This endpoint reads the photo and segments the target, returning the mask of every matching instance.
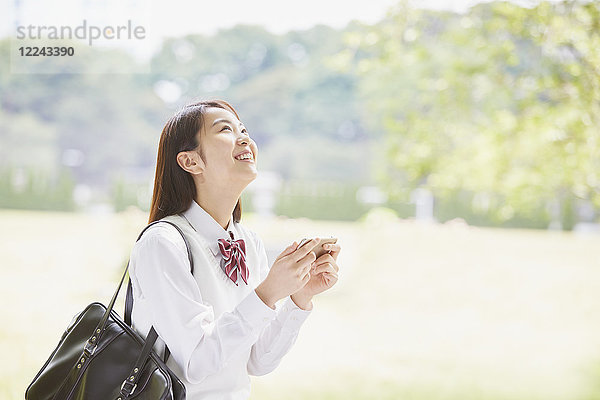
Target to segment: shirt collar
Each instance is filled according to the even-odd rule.
[[[223,239],[227,240],[231,239],[229,232],[233,232],[233,239],[236,240],[241,238],[239,232],[236,228],[236,224],[233,220],[233,215],[230,219],[226,230],[205,210],[194,200],[193,200],[190,207],[182,213],[192,226],[203,238],[207,240],[210,249],[214,256],[220,255],[220,250],[218,244],[218,239]]]

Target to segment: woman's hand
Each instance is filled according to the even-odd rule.
[[[256,289],[256,293],[269,307],[274,308],[275,302],[296,292],[303,287],[309,282],[311,265],[316,258],[316,254],[310,250],[320,242],[320,238],[314,238],[306,245],[298,248],[295,241],[281,253],[274,262],[266,278]]]
[[[331,288],[338,280],[338,274],[339,268],[337,264],[337,260],[341,247],[337,244],[325,244],[324,247],[329,253],[324,254],[314,261],[310,274],[310,278],[304,287],[291,296],[293,301],[301,308],[310,310],[312,308],[311,301],[314,296]]]

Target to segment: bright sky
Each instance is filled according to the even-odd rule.
[[[238,23],[260,24],[273,32],[280,33],[293,29],[304,29],[320,23],[340,28],[353,19],[369,22],[374,22],[383,16],[385,12],[396,0],[341,1],[337,0],[303,0],[293,1],[271,0],[222,0],[218,1],[160,0],[63,0],[48,2],[42,2],[38,0],[0,0],[0,13],[5,19],[0,32],[4,36],[10,33],[15,23],[15,6],[19,4],[20,13],[18,17],[20,21],[35,20],[41,19],[58,23],[73,16],[80,17],[84,15],[99,12],[132,19],[140,12],[151,10],[152,27],[159,37],[178,35],[188,33],[211,33],[220,28],[233,26]],[[474,0],[421,0],[412,2],[420,7],[443,9],[464,10],[478,1]]]
[[[49,1],[29,0],[0,0],[0,15],[4,16],[4,22],[0,27],[0,36],[15,35],[17,25],[66,25],[75,26],[85,19],[90,23],[103,24],[126,24],[129,19],[145,27],[148,39],[144,45],[150,47],[156,46],[164,37],[195,33],[210,34],[221,28],[226,28],[242,23],[262,25],[271,32],[280,33],[296,29],[306,29],[317,24],[325,24],[339,29],[355,19],[371,24],[384,16],[389,7],[396,3],[396,0],[301,0],[293,1],[271,0],[229,0],[209,1],[171,0],[68,0]],[[420,7],[464,11],[479,0],[413,0],[413,4]],[[535,0],[512,0],[520,3],[529,4]]]
[[[198,2],[194,4],[186,0],[175,0],[167,2],[156,2],[154,16],[170,15],[174,19],[170,25],[163,28],[168,34],[194,32],[212,32],[219,28],[232,26],[238,23],[247,23],[264,25],[268,30],[277,33],[281,33],[294,29],[305,29],[319,23],[339,28],[345,26],[349,21],[356,19],[371,23],[375,22],[383,16],[389,7],[395,4],[397,0],[351,0],[347,1],[333,0],[299,0],[295,1],[269,0],[224,0],[216,2]],[[433,8],[464,9],[477,1],[471,0],[421,0],[414,3],[429,6]],[[191,9],[184,21],[176,16],[176,9]],[[188,18],[194,14],[197,18]]]

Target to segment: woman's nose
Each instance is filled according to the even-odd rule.
[[[244,135],[238,140],[240,144],[245,145],[249,144],[250,143],[250,139],[248,135]]]

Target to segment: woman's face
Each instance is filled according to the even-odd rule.
[[[203,132],[199,132],[201,145],[205,156],[204,176],[209,181],[223,183],[243,182],[247,184],[256,178],[257,174],[256,162],[258,150],[255,142],[248,135],[246,129],[233,113],[222,108],[210,107],[205,110]],[[238,154],[250,152],[251,157],[247,159],[239,159]]]

